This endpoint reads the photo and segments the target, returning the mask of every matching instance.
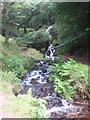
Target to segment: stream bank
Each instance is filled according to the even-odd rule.
[[[49,80],[49,76],[50,72],[49,73],[48,66],[51,64],[48,61],[50,59],[51,59],[53,63],[55,59],[54,52],[55,54],[55,50],[52,44],[51,43],[48,47],[48,48],[44,56],[45,56],[46,60],[46,61],[40,61],[36,64],[37,65],[33,67],[32,70],[25,75],[21,83],[19,84],[25,88],[19,93],[22,94],[27,94],[27,92],[30,88],[32,92],[32,96],[34,97],[41,98],[47,101],[47,106],[46,104],[47,111],[44,113],[46,114],[50,117],[48,118],[65,118],[65,119],[66,120],[66,118],[84,118],[88,118],[89,113],[88,112],[88,101],[77,101],[73,102],[73,101],[61,98],[58,94],[54,92],[54,82],[50,82]],[[48,27],[46,31],[49,35],[50,39],[52,37],[50,33],[50,29],[53,27],[51,26],[49,27]]]
[[[48,67],[49,65],[46,61],[46,63],[43,61],[41,61],[37,64],[36,65],[32,70],[33,71],[31,71],[25,75],[21,84],[21,85],[25,87],[24,88],[21,92],[20,94],[27,94],[27,92],[30,88],[32,92],[32,95],[33,97],[42,98],[47,101],[47,106],[46,104],[47,111],[44,113],[46,114],[50,117],[48,118],[88,118],[88,101],[81,101],[77,102],[79,101],[72,102],[74,101],[64,99],[59,97],[58,94],[57,95],[54,91],[54,87],[53,89],[54,82],[49,82],[49,78],[48,80],[49,74]]]

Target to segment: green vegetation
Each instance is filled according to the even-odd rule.
[[[19,117],[28,117],[33,118],[48,117],[44,114],[46,110],[45,104],[46,104],[45,100],[33,98],[29,92],[25,97],[17,96],[21,89],[18,84],[21,80],[23,76],[35,66],[38,61],[43,60],[47,63],[48,62],[50,66],[49,67],[50,72],[49,79],[50,81],[54,81],[54,88],[55,92],[59,94],[59,96],[67,99],[71,99],[78,100],[78,99],[87,100],[90,98],[90,86],[88,82],[88,66],[80,63],[72,59],[68,59],[65,63],[62,58],[67,54],[76,56],[87,55],[89,50],[88,45],[88,35],[90,32],[90,28],[88,25],[88,3],[66,2],[60,2],[56,3],[50,2],[51,3],[46,2],[42,2],[38,1],[39,2],[6,2],[0,3],[2,9],[0,11],[0,15],[2,14],[2,25],[0,23],[0,48],[2,45],[0,56],[0,67],[2,67],[2,78],[0,81],[0,91],[7,94],[12,96],[7,97],[8,106],[6,110],[7,111],[11,108],[13,112],[16,116],[20,113]],[[49,45],[51,42],[56,50],[55,54],[56,56],[55,61],[49,60],[44,59],[44,55],[43,55],[46,51]],[[49,32],[52,37],[50,38],[48,33],[45,32],[49,26],[53,26]],[[19,86],[17,90],[13,88]],[[13,96],[12,91],[14,94]]]
[[[54,11],[56,12],[55,16],[56,20],[56,23],[57,29],[59,33],[57,42],[58,42],[59,47],[57,46],[58,51],[61,51],[57,54],[69,53],[68,52],[72,54],[75,54],[76,53],[80,55],[81,54],[83,54],[87,52],[87,49],[88,37],[87,37],[90,32],[90,29],[88,25],[88,3],[84,3],[72,2],[71,3],[67,2],[62,2],[60,3],[55,3],[54,6]]]
[[[28,48],[26,49],[24,55],[23,52],[16,42],[12,39],[9,39],[9,45],[4,42],[5,40],[5,38],[0,35],[0,41],[2,42],[2,46],[3,50],[2,51],[2,55],[0,59],[2,60],[2,79],[0,81],[0,91],[5,94],[7,95],[6,98],[7,103],[8,107],[6,108],[1,108],[3,112],[10,112],[10,109],[12,109],[12,114],[13,112],[14,116],[22,117],[37,118],[46,117],[48,116],[44,114],[46,110],[45,104],[47,103],[45,101],[41,99],[37,99],[32,97],[30,92],[25,96],[18,96],[17,98],[13,95],[16,95],[23,88],[18,85],[21,80],[20,78],[25,74],[25,72],[29,71],[38,60],[43,59],[43,55],[39,52],[34,49],[30,48],[29,50]],[[15,93],[15,90],[17,90],[17,93]],[[15,87],[17,88],[19,89],[15,89]],[[13,93],[15,94],[12,94]],[[10,95],[12,96],[9,96]]]
[[[20,48],[15,40],[11,39],[9,39],[9,44],[7,44],[5,43],[5,39],[4,37],[0,35],[0,40],[2,44],[2,55],[0,59],[2,60],[2,67],[3,71],[11,71],[15,73],[15,75],[16,73],[18,77],[23,76],[25,72],[26,70],[26,72],[31,69],[33,65],[32,63],[36,64],[34,63],[38,61],[38,60],[42,60],[43,59],[43,55],[38,51],[32,48],[27,48],[23,51],[25,52],[23,52],[22,48]]]
[[[72,54],[83,54],[87,52],[88,33],[90,32],[90,29],[88,25],[88,3],[79,3],[75,2],[75,3],[70,2],[47,3],[48,2],[44,3],[39,1],[36,3],[37,2],[30,3],[26,2],[22,3],[13,3],[9,4],[9,13],[7,17],[6,16],[7,6],[6,4],[2,12],[2,32],[3,36],[7,35],[5,34],[7,30],[6,28],[8,28],[9,33],[8,35],[13,38],[14,37],[19,41],[23,42],[28,45],[41,50],[41,47],[46,49],[47,48],[43,45],[47,43],[48,39],[47,35],[45,33],[46,28],[51,25],[54,25],[53,30],[54,31],[51,31],[55,46],[57,47],[57,53],[58,55],[63,54],[68,52]],[[6,23],[7,19],[5,18],[8,18],[8,26],[10,27],[7,27],[5,23]],[[56,44],[55,42],[56,40]]]
[[[89,87],[88,80],[88,66],[78,63],[72,59],[69,59],[69,60],[64,63],[65,64],[60,65],[55,63],[54,65],[49,66],[49,68],[50,72],[51,72],[49,77],[50,81],[54,81],[55,85],[54,86],[55,93],[56,91],[61,97],[66,98],[73,98],[75,97],[76,99],[80,99],[80,97],[83,99],[86,97],[84,96],[89,97],[90,97],[89,95],[88,88]]]
[[[48,35],[45,31],[41,30],[37,30],[39,31],[35,31],[25,34],[22,39],[22,36],[20,40],[19,38],[19,42],[23,43],[24,44],[25,43],[28,47],[33,46],[31,47],[38,49],[36,50],[41,50],[43,47],[44,49],[46,44],[46,48],[47,48],[49,40],[49,36]],[[46,49],[45,48],[45,50],[46,50]],[[45,52],[45,51],[44,50],[44,52]]]
[[[17,57],[15,57],[7,59],[5,69],[6,67],[7,71],[9,71],[13,72],[18,76],[20,76],[22,73],[24,68],[23,67],[22,60],[21,59]]]
[[[41,99],[32,98],[30,91],[29,90],[27,96],[21,97],[22,96],[18,96],[15,100],[15,98],[8,98],[8,102],[9,101],[11,102],[7,104],[12,105],[14,101],[15,106],[14,106],[13,110],[17,116],[19,112],[21,113],[21,117],[36,118],[42,118],[42,117],[46,118],[45,114],[44,114],[46,110],[45,104],[47,103],[43,100]]]
[[[6,72],[2,72],[2,78],[4,81],[9,82],[12,84],[19,83],[20,81],[20,79],[16,76],[15,72],[8,71],[10,72],[4,71]]]
[[[29,90],[27,95],[23,95],[16,97],[12,94],[12,87],[11,83],[8,82],[3,80],[4,81],[0,81],[0,93],[3,92],[3,94],[6,94],[6,99],[5,104],[9,107],[0,107],[4,113],[7,112],[11,112],[11,110],[14,117],[17,117],[22,118],[20,117],[27,118],[43,118],[41,117],[47,118],[47,115],[45,115],[46,107],[45,108],[46,101],[45,101],[42,99],[37,99],[32,97],[31,95],[31,91]]]

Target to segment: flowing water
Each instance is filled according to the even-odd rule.
[[[33,98],[35,96],[37,96],[37,100],[38,98],[42,98],[46,100],[47,102],[47,106],[46,104],[47,110],[45,113],[45,114],[49,115],[50,118],[56,118],[58,116],[59,118],[63,118],[65,117],[67,113],[72,113],[70,112],[74,113],[80,111],[82,111],[83,107],[74,105],[72,101],[63,99],[63,98],[58,97],[58,95],[54,92],[53,87],[54,83],[53,82],[49,82],[48,78],[49,74],[48,67],[49,64],[47,63],[43,63],[45,62],[41,61],[35,66],[36,68],[36,69],[31,71],[25,75],[21,84],[23,87],[24,85],[24,91],[23,89],[22,93],[27,94],[27,92],[30,88],[32,90],[32,94]]]
[[[21,84],[23,87],[24,85],[24,90],[20,93],[24,94],[22,93],[26,94],[29,89],[33,90],[32,91],[32,96],[37,96],[37,100],[39,97],[45,99],[47,102],[47,106],[46,104],[47,110],[45,113],[46,114],[48,114],[50,118],[63,118],[67,117],[67,113],[75,113],[79,112],[82,113],[83,107],[77,104],[76,106],[72,101],[63,99],[64,98],[61,98],[54,92],[53,87],[54,83],[53,82],[49,82],[48,77],[49,77],[49,73],[50,73],[48,69],[49,64],[48,62],[40,61],[40,62],[36,64],[37,65],[33,67],[35,68],[31,68],[33,69],[25,75]],[[47,60],[50,59],[52,59],[53,62],[55,58],[54,53],[55,53],[55,49],[54,49],[52,44],[50,44],[50,47],[49,45],[47,52],[46,50],[45,56]],[[53,27],[51,26],[45,31],[49,33],[49,30]]]
[[[50,38],[52,37],[50,33],[50,31],[53,26],[51,26],[47,28],[45,32],[47,32],[48,33]]]

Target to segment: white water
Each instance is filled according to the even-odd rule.
[[[48,60],[51,58],[53,61],[55,59],[54,52],[55,54],[55,49],[54,49],[52,44],[51,43],[47,50],[45,54],[45,58]],[[46,31],[49,35],[50,39],[52,37],[50,33],[50,31],[53,26],[49,26],[46,30]]]
[[[52,37],[50,33],[50,31],[53,26],[49,26],[46,30],[47,31],[44,31],[48,33],[50,38]]]
[[[24,78],[22,83],[20,84],[24,86],[25,85],[31,86],[32,85],[31,81],[32,83],[32,79],[35,83],[42,84],[47,84],[47,78],[49,74],[48,67],[48,63],[44,63],[44,61],[39,61],[41,62],[37,63],[38,68],[39,69],[33,70],[27,74],[26,75]],[[43,71],[44,71],[44,72],[43,73]]]
[[[55,54],[55,49],[54,49],[52,44],[51,43],[47,50],[45,54],[45,58],[48,60],[51,58],[53,61],[55,59],[54,52]]]
[[[41,74],[43,72],[40,70],[34,70],[29,74],[27,74],[27,75],[23,82],[22,81],[22,85],[31,85],[31,81],[33,80],[40,84],[44,84],[48,82],[47,81],[45,78],[46,77]]]
[[[82,109],[80,105],[80,108],[79,106],[77,107],[73,105],[72,101],[68,101],[64,99],[60,98],[58,98],[58,99],[60,99],[62,103],[62,106],[58,107],[55,107],[55,106],[52,108],[46,111],[45,114],[49,115],[54,112],[57,112],[55,113],[60,112],[61,112],[65,113],[69,111],[69,112],[72,111],[70,112],[75,112],[79,109]],[[47,99],[51,99],[55,98],[55,97],[47,96],[49,97],[43,97]],[[56,96],[56,98],[57,100],[57,98]]]
[[[44,61],[39,61],[41,62],[37,63],[38,69],[34,70],[33,70],[27,74],[26,75],[24,78],[22,83],[20,84],[24,86],[25,85],[31,86],[29,87],[34,91],[36,91],[32,86],[32,80],[36,83],[40,84],[38,85],[48,84],[47,81],[47,79],[49,75],[48,67],[48,63],[44,63]],[[55,113],[59,112],[63,113],[61,112],[75,111],[80,108],[79,107],[79,106],[77,107],[73,105],[73,103],[64,99],[57,97],[55,93],[53,92],[52,96],[47,95],[47,97],[43,97],[43,98],[51,100],[52,99],[60,99],[61,103],[62,101],[62,106],[58,105],[58,107],[54,106],[50,109],[45,112],[47,114],[51,114],[53,112],[57,112]],[[45,58],[48,59],[52,58],[50,59],[54,60],[55,59],[54,52],[55,54],[55,49],[54,49],[52,44],[51,43],[47,50],[45,54]],[[53,27],[51,25],[46,31],[49,35],[51,37],[50,33],[50,29]],[[43,72],[44,69],[46,72]],[[38,93],[38,88],[37,90]]]

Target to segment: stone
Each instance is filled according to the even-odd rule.
[[[44,85],[41,89],[41,91],[45,92],[47,89],[46,85],[45,87]]]

